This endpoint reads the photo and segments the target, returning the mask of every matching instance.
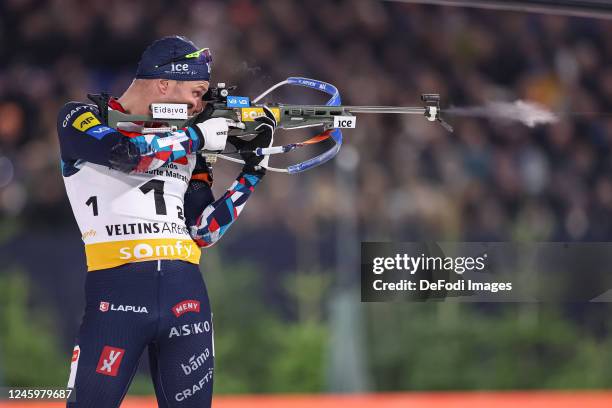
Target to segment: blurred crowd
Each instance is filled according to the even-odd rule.
[[[294,236],[315,237],[356,214],[359,240],[581,240],[606,241],[612,238],[612,115],[612,25],[607,21],[518,13],[413,5],[372,0],[258,1],[253,0],[152,2],[146,1],[7,0],[0,3],[0,208],[5,231],[20,231],[74,224],[60,174],[56,124],[57,111],[68,100],[85,100],[88,92],[108,91],[118,97],[130,83],[143,49],[156,38],[180,33],[213,50],[213,80],[239,85],[239,95],[253,96],[289,76],[305,76],[333,83],[340,89],[345,105],[416,105],[421,93],[441,93],[443,106],[476,106],[492,101],[532,100],[560,114],[557,124],[530,128],[520,124],[473,118],[447,117],[456,129],[452,134],[420,117],[392,115],[359,115],[357,129],[345,131],[345,153],[330,163],[302,175],[270,175],[243,215],[243,229],[286,231]],[[221,194],[240,168],[223,162],[216,170],[216,191]],[[289,89],[267,99],[282,102],[319,101],[306,90]],[[356,185],[352,190],[336,173],[344,166]],[[288,140],[305,134],[278,132],[278,139]],[[274,160],[299,160],[299,152],[293,156]]]

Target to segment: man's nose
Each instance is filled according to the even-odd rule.
[[[201,98],[195,98],[192,105],[193,107],[193,112],[191,113],[198,113],[202,111],[203,107],[203,102]]]

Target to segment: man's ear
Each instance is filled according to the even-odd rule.
[[[157,82],[157,87],[159,91],[162,95],[166,95],[168,93],[169,85],[169,80],[165,79],[159,79]]]

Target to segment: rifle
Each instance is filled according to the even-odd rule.
[[[421,94],[422,107],[372,106],[351,106],[341,105],[340,93],[336,87],[326,82],[300,77],[291,77],[273,86],[251,101],[248,97],[232,95],[236,87],[219,83],[216,87],[210,88],[202,99],[214,107],[212,117],[221,117],[244,123],[244,129],[231,129],[228,136],[246,138],[256,135],[255,127],[259,124],[254,119],[264,114],[262,104],[257,104],[262,98],[283,85],[297,85],[321,91],[331,96],[325,105],[300,105],[277,103],[266,104],[272,112],[278,124],[277,128],[289,130],[312,127],[323,127],[324,131],[316,136],[303,142],[265,148],[258,148],[253,152],[258,155],[279,154],[288,152],[297,148],[327,140],[335,142],[334,146],[324,153],[305,161],[283,169],[268,167],[269,170],[294,174],[319,166],[334,157],[339,151],[342,144],[342,128],[356,128],[356,114],[377,113],[424,115],[431,122],[437,121],[449,132],[453,131],[452,127],[441,118],[440,98],[438,94]],[[183,104],[152,104],[152,115],[132,115],[113,110],[108,111],[108,125],[115,128],[119,127],[122,122],[164,122],[168,128],[144,128],[142,133],[157,133],[174,130],[184,127],[187,121],[187,106]],[[242,161],[221,153],[206,153],[207,160],[214,161],[217,157],[236,162]]]

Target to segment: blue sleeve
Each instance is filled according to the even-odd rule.
[[[186,223],[187,227],[195,226],[198,218],[207,206],[215,201],[211,186],[204,182],[197,180],[191,180],[185,195],[184,203]]]
[[[222,197],[205,207],[201,214],[197,218],[195,224],[189,227],[191,236],[198,246],[203,247],[208,247],[214,245],[220,239],[239,216],[257,184],[261,181],[262,176],[258,174],[251,174],[242,172]]]
[[[115,129],[108,127],[99,114],[97,107],[77,102],[70,102],[63,107],[58,116],[57,127],[60,144],[61,157],[64,162],[72,162],[80,160],[111,167],[126,172],[136,171],[144,172],[158,168],[169,162],[175,161],[197,150],[200,142],[197,134],[193,133],[192,129],[180,130],[171,133],[157,134],[149,134],[133,137],[126,137]]]
[[[110,155],[114,146],[118,145],[125,136],[116,130],[109,127],[104,124],[95,106],[76,102],[70,102],[63,106],[59,113],[57,123],[61,157],[64,162],[73,162],[77,160],[82,160],[97,164],[110,166]]]
[[[215,201],[212,189],[212,181],[213,183],[212,170],[200,154],[196,155],[196,164],[184,198],[184,207],[187,227],[190,228],[196,224],[198,218],[202,213],[206,207]]]

